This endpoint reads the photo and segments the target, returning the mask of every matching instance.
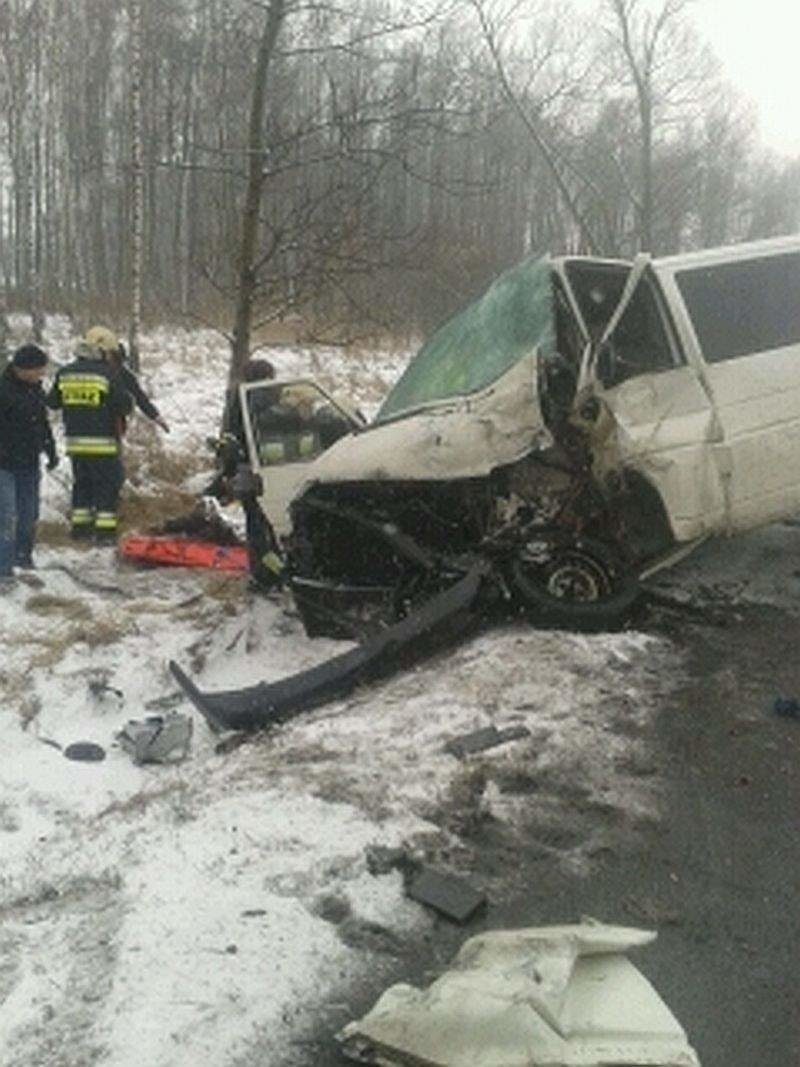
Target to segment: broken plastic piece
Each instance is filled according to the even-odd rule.
[[[106,754],[104,748],[98,744],[91,742],[75,742],[66,746],[63,751],[64,756],[72,760],[90,762],[99,762],[105,759]]]
[[[367,1016],[346,1026],[337,1036],[345,1053],[354,1060],[391,1067],[414,1063],[437,1067],[595,1067],[613,1064],[617,1067],[700,1067],[698,1059],[678,1021],[647,980],[623,955],[627,949],[652,942],[656,935],[652,932],[585,922],[581,924],[484,933],[465,942],[449,969],[423,992],[403,983],[387,989]]]
[[[794,698],[785,698],[779,697],[774,700],[773,709],[778,716],[796,718],[800,717],[800,702]]]
[[[465,923],[475,915],[477,911],[487,904],[487,899],[484,893],[475,889],[466,881],[458,876],[429,867],[423,867],[410,880],[406,890],[408,896],[419,903],[428,905],[444,916],[458,923]]]
[[[365,852],[367,870],[374,876],[384,875],[395,869],[408,872],[416,868],[413,859],[403,847],[392,847],[377,845],[368,845]]]
[[[515,740],[530,736],[530,732],[525,726],[514,726],[499,730],[492,725],[452,739],[444,747],[445,751],[460,758],[497,746],[511,740]]]
[[[117,733],[116,739],[122,748],[131,755],[136,764],[151,762],[167,762],[174,758],[181,759],[185,758],[190,746],[193,726],[192,721],[188,716],[173,712],[166,716],[149,716],[144,721],[130,720],[122,730]]]

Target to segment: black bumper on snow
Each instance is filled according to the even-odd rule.
[[[382,586],[350,585],[294,576],[290,581],[292,596],[305,630],[309,637],[326,636],[336,638],[357,639],[364,630],[375,629],[375,622],[390,620],[394,621],[396,614],[395,608],[396,592],[394,587]]]
[[[451,587],[433,597],[416,611],[366,642],[317,666],[275,682],[263,682],[243,689],[209,693],[201,691],[175,661],[170,661],[170,669],[179,685],[215,731],[255,731],[285,721],[304,711],[347,694],[360,684],[377,680],[443,647],[477,629],[481,623],[481,593],[489,575],[489,565],[479,561]]]

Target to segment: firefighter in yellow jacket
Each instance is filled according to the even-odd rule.
[[[48,406],[62,411],[65,434],[65,450],[71,460],[73,475],[71,519],[71,534],[76,539],[94,539],[99,543],[115,543],[117,531],[117,506],[124,475],[120,451],[120,439],[124,418],[132,410],[132,399],[115,375],[109,358],[117,352],[118,342],[114,334],[103,326],[95,326],[88,331],[76,351],[74,361],[59,370],[47,398]]]

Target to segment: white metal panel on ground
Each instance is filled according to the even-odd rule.
[[[339,1035],[344,1051],[353,1059],[395,1067],[415,1063],[438,1067],[616,1067],[699,1067],[699,1060],[687,1040],[685,1032],[649,982],[624,956],[624,950],[653,941],[655,933],[585,922],[579,925],[490,932],[466,941],[450,968],[424,992],[403,984],[389,988],[365,1017],[348,1025]]]

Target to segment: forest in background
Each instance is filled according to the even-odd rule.
[[[234,309],[243,285],[250,288],[245,346],[270,321],[300,322],[308,336],[351,338],[356,330],[428,330],[481,289],[498,272],[534,250],[628,256],[642,248],[659,254],[797,231],[800,226],[800,162],[761,149],[750,107],[721,77],[717,63],[691,27],[691,0],[598,0],[590,17],[550,0],[343,0],[339,3],[270,0],[1,0],[0,22],[0,311],[40,309],[127,317],[132,286],[136,174],[140,177],[141,307],[147,319],[214,324],[235,334]],[[135,51],[131,9],[140,21],[140,60]],[[141,123],[132,120],[131,101],[138,93]]]

